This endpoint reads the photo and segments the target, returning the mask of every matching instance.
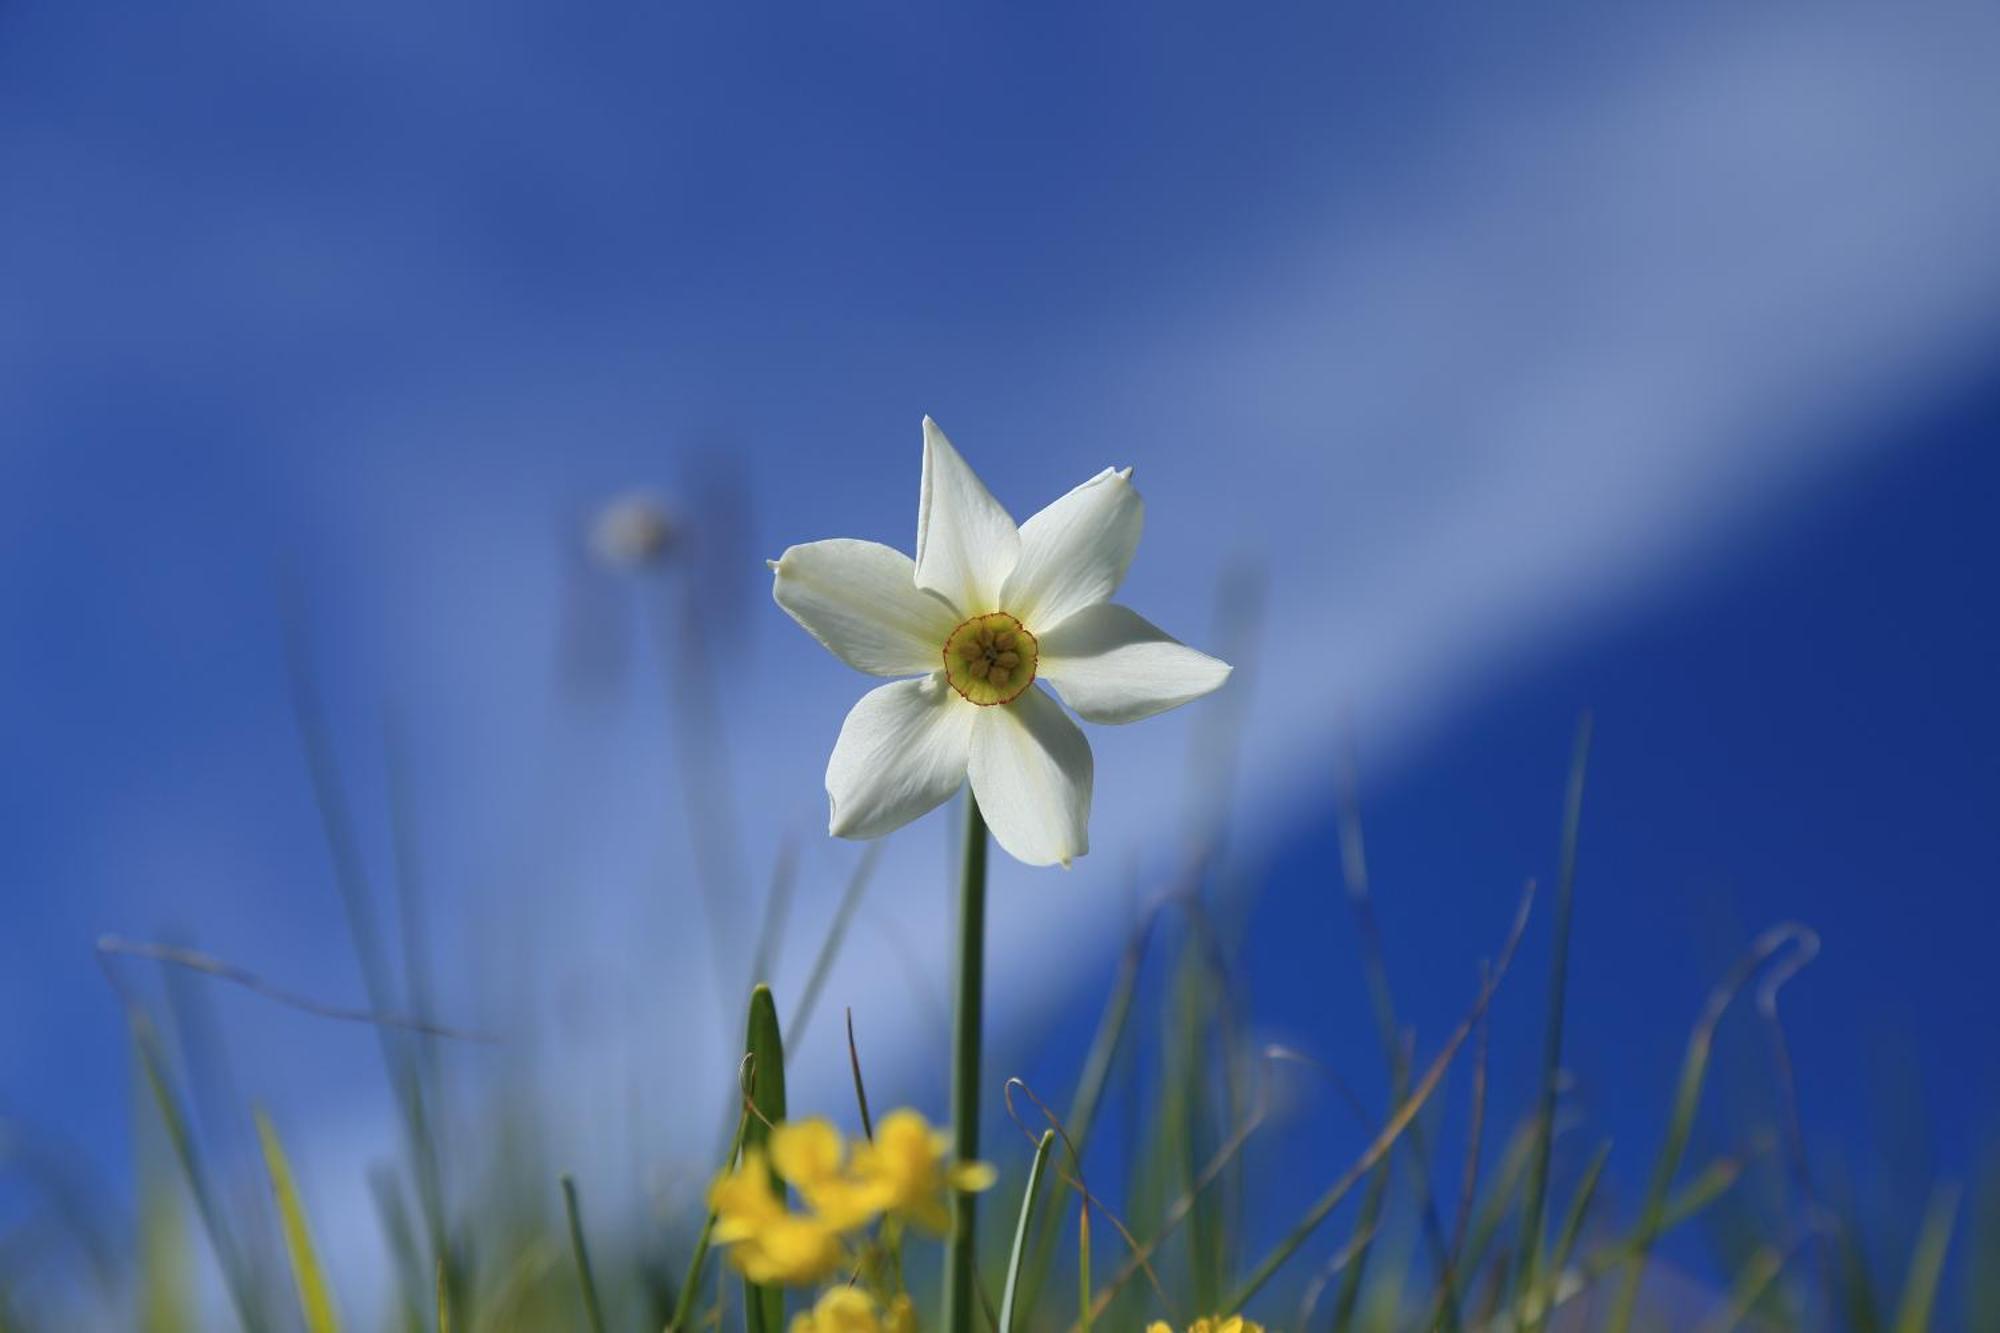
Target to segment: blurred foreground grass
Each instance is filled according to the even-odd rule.
[[[1967,1200],[1940,1181],[1920,1219],[1863,1216],[1843,1185],[1843,1164],[1815,1159],[1803,1139],[1778,1001],[1781,987],[1818,949],[1810,930],[1785,924],[1759,935],[1697,1005],[1661,1141],[1642,1147],[1597,1142],[1563,1094],[1568,939],[1589,744],[1587,719],[1577,738],[1556,883],[1524,892],[1516,921],[1480,976],[1465,978],[1461,1021],[1422,1041],[1403,1025],[1379,944],[1358,812],[1343,803],[1341,868],[1388,1096],[1371,1106],[1301,1052],[1259,1044],[1249,1032],[1234,930],[1246,893],[1226,892],[1220,823],[1191,863],[1153,894],[1113,973],[1087,1049],[1062,1090],[1007,1080],[983,1148],[1001,1180],[983,1199],[978,1328],[1129,1330],[1242,1311],[1271,1329],[1517,1330],[2000,1328],[2000,1176],[1989,1175]],[[811,1290],[746,1289],[711,1239],[703,1191],[691,1186],[657,1217],[602,1216],[543,1145],[532,1089],[454,1106],[440,1051],[469,1036],[438,1027],[400,800],[395,924],[386,924],[361,859],[305,653],[293,636],[299,726],[369,1004],[365,1013],[331,1010],[195,951],[107,942],[103,959],[129,1010],[137,1085],[133,1204],[83,1185],[37,1144],[13,1141],[2,1164],[37,1200],[33,1213],[0,1243],[0,1332],[134,1327],[156,1333],[216,1329],[558,1330],[776,1329],[812,1304]],[[333,1018],[369,1021],[401,1116],[401,1154],[369,1180],[391,1272],[379,1290],[338,1291],[321,1265],[311,1200],[296,1183],[279,1126],[253,1113],[266,1189],[217,1164],[217,1122],[250,1116],[213,1072],[225,1059],[199,990],[218,978]],[[849,1027],[854,1105],[786,1106],[781,1012],[799,1027],[820,1002],[875,862],[863,855],[798,997],[730,993],[731,1007],[750,1014],[739,1104],[717,1109],[717,1174],[790,1114],[828,1116],[870,1131],[865,1049]],[[1528,928],[1551,932],[1544,1051],[1528,1106],[1494,1105],[1486,1039],[1489,1007],[1509,989],[1514,947]],[[1253,1150],[1269,1136],[1363,1145],[1305,1209],[1280,1212]],[[716,951],[740,948],[713,893],[745,860],[727,838],[726,780],[690,785],[696,870]],[[723,772],[709,686],[698,662],[673,684],[690,774]],[[1718,1026],[1737,1011],[1763,1041],[1760,1096],[1725,1095],[1710,1086]],[[1344,1105],[1334,1124],[1292,1114],[1281,1074],[1326,1075]],[[893,1275],[929,1311],[940,1244],[913,1235]],[[750,979],[760,978],[783,923],[789,871],[780,872],[748,951]],[[168,967],[163,1002],[148,1006],[118,980],[121,955],[135,954]],[[1698,1278],[1661,1259],[1661,1244],[1699,1235],[1712,1261]],[[697,605],[661,582],[653,609],[664,632]],[[1622,1166],[1647,1183],[1635,1202],[1614,1206],[1606,1181]],[[1945,1290],[1946,1258],[1956,1247],[1966,1289]]]

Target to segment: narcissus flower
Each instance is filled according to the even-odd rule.
[[[788,1333],[915,1333],[917,1326],[913,1308],[907,1296],[898,1295],[885,1310],[878,1306],[873,1298],[856,1287],[842,1286],[829,1289],[820,1296],[810,1312],[802,1312],[793,1316]]]
[[[1093,769],[1089,742],[1042,685],[1046,683],[1083,720],[1104,724],[1135,722],[1218,689],[1230,666],[1184,645],[1110,598],[1122,581],[1140,536],[1144,507],[1127,470],[1105,469],[1017,527],[933,421],[926,419],[915,560],[877,542],[837,539],[793,546],[773,563],[775,601],[848,665],[877,676],[914,677],[871,690],[847,715],[826,771],[832,835],[863,839],[883,836],[944,802],[968,779],[989,828],[1005,851],[1029,864],[1067,863],[1086,852]]]
[[[1264,1333],[1263,1327],[1238,1315],[1226,1317],[1206,1317],[1197,1319],[1189,1328],[1188,1333]],[[1175,1333],[1165,1321],[1155,1321],[1147,1326],[1146,1333]]]

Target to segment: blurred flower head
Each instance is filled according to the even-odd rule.
[[[951,1162],[951,1135],[930,1126],[921,1114],[904,1108],[890,1113],[876,1126],[873,1140],[856,1145],[852,1172],[877,1208],[939,1234],[951,1230],[950,1193],[987,1190],[996,1181],[993,1167],[983,1162]]]
[[[771,1172],[761,1149],[747,1149],[735,1170],[722,1174],[711,1188],[708,1204],[717,1217],[712,1234],[716,1243],[726,1247],[730,1263],[748,1278],[761,1283],[800,1285],[821,1281],[839,1267],[844,1254],[838,1229],[815,1215],[792,1213],[772,1186]]]
[[[589,525],[588,540],[591,551],[604,564],[615,569],[642,569],[659,565],[680,538],[680,525],[666,505],[654,495],[635,492],[615,497],[596,512]]]
[[[820,1296],[811,1311],[798,1313],[791,1321],[789,1333],[915,1333],[917,1326],[913,1307],[907,1295],[897,1295],[884,1310],[871,1295],[856,1287],[840,1286],[829,1289]]]
[[[754,1281],[791,1285],[816,1283],[854,1257],[846,1238],[882,1218],[911,1223],[940,1234],[951,1230],[950,1193],[982,1190],[994,1183],[994,1170],[984,1162],[954,1163],[950,1158],[950,1137],[912,1110],[896,1110],[876,1126],[875,1140],[856,1143],[851,1151],[833,1124],[817,1118],[773,1125],[768,1148],[748,1147],[736,1167],[721,1174],[710,1188],[709,1204],[716,1217],[712,1239],[727,1250],[731,1264]],[[790,1208],[783,1187],[796,1193],[804,1210]]]

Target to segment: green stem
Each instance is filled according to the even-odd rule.
[[[666,1326],[666,1333],[682,1333],[691,1326],[704,1264],[712,1243],[712,1234],[719,1217],[711,1210],[707,1215],[678,1293],[674,1311]],[[751,1116],[746,1092],[743,1109],[740,1113],[733,1140],[723,1164],[723,1171],[732,1169],[741,1154]]]
[[[594,1333],[604,1333],[605,1326],[582,1222],[574,1178],[566,1174],[560,1178],[571,1248],[589,1329]]]
[[[976,1161],[979,1151],[979,1112],[982,1039],[985,903],[988,833],[975,798],[968,787],[965,799],[966,817],[960,879],[960,910],[951,1095],[955,1158],[960,1161]],[[948,1251],[943,1288],[942,1333],[971,1333],[975,1282],[975,1196],[968,1191],[954,1194],[954,1225]]]

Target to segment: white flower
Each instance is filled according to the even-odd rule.
[[[1178,706],[1220,687],[1232,668],[1178,642],[1111,598],[1122,579],[1140,538],[1144,507],[1127,470],[1106,469],[1017,527],[935,424],[926,416],[916,559],[878,543],[840,538],[794,546],[773,563],[775,601],[831,652],[861,672],[911,678],[877,688],[858,701],[844,722],[826,773],[832,835],[867,840],[893,831],[947,800],[968,778],[991,833],[1008,853],[1029,864],[1067,863],[1086,852],[1092,781],[1092,753],[1081,730],[1039,685],[1044,681],[1085,721],[1126,723]]]

